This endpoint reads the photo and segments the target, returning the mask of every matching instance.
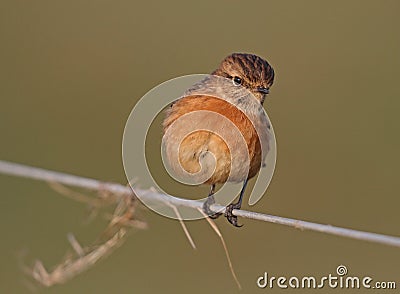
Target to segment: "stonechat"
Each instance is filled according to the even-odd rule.
[[[220,64],[218,68],[212,72],[210,76],[216,76],[228,81],[232,85],[238,86],[250,93],[253,100],[249,98],[236,98],[229,101],[208,95],[204,95],[188,92],[189,94],[177,100],[167,109],[165,118],[163,122],[164,135],[163,139],[166,145],[176,144],[177,136],[168,130],[176,120],[189,113],[202,110],[219,114],[230,120],[240,132],[247,146],[246,154],[236,156],[239,165],[232,165],[232,154],[223,138],[212,132],[203,129],[189,133],[179,144],[178,156],[171,156],[171,150],[167,148],[167,159],[171,165],[179,165],[190,174],[194,174],[202,168],[200,162],[206,151],[214,156],[213,174],[203,183],[212,186],[203,207],[204,212],[211,218],[217,218],[221,213],[212,211],[210,206],[215,203],[214,195],[216,184],[224,183],[228,181],[243,182],[242,188],[237,202],[229,204],[225,210],[225,216],[229,222],[235,226],[239,227],[237,217],[232,213],[233,209],[240,209],[248,180],[256,175],[262,166],[266,155],[262,150],[262,144],[260,136],[268,139],[270,126],[266,119],[262,106],[274,80],[274,71],[271,65],[261,57],[252,54],[240,53],[233,53],[225,58]],[[244,171],[240,168],[240,163],[245,157],[249,159],[248,171]],[[203,120],[208,119],[206,115],[199,115],[195,119],[199,123]],[[207,88],[207,81],[205,80],[199,83]],[[261,126],[261,132],[256,130],[255,124]],[[227,91],[228,95],[235,96],[235,92]],[[195,120],[190,122],[196,124]]]

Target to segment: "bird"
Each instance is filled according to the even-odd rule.
[[[223,184],[228,181],[243,182],[238,201],[230,203],[225,209],[224,215],[233,226],[240,227],[237,216],[232,213],[234,209],[241,209],[244,193],[249,179],[255,176],[263,165],[266,155],[262,152],[260,135],[267,139],[271,139],[270,125],[264,114],[263,104],[274,81],[275,73],[271,65],[264,59],[258,55],[247,53],[232,53],[223,59],[215,70],[211,72],[210,76],[230,83],[225,86],[227,94],[237,99],[226,100],[210,95],[203,95],[195,89],[202,88],[206,90],[210,83],[210,78],[206,78],[186,91],[186,95],[173,102],[166,111],[163,123],[163,139],[166,146],[166,160],[172,166],[180,165],[189,174],[196,174],[202,167],[199,163],[207,153],[211,153],[214,159],[212,175],[203,184],[210,185],[209,195],[203,205],[203,211],[212,219],[219,217],[222,213],[211,210],[210,206],[215,203],[214,196],[217,184]],[[239,154],[236,159],[239,160],[239,165],[232,165],[231,152],[223,138],[209,131],[203,129],[189,133],[180,143],[179,149],[173,150],[171,146],[175,146],[178,136],[171,126],[185,115],[200,110],[209,111],[222,115],[231,121],[241,133],[247,146],[247,154]],[[240,163],[246,156],[249,160],[249,166],[246,172],[240,171]],[[190,123],[195,125],[208,117],[200,115],[192,119]],[[250,96],[239,95],[242,98],[237,98],[240,88],[250,92]],[[259,130],[256,130],[255,124],[260,126]],[[244,113],[243,109],[247,109],[248,113]],[[179,153],[173,156],[172,152]]]

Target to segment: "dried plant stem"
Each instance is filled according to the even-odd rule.
[[[4,161],[0,161],[0,173],[28,178],[45,181],[61,183],[67,185],[100,191],[108,191],[115,194],[125,195],[131,192],[130,188],[120,184],[114,183],[108,183],[97,180],[72,175],[43,169]],[[284,225],[304,230],[310,230],[360,240],[383,244],[398,247],[400,247],[400,237],[386,235],[344,228],[294,219],[242,210],[233,210],[233,214],[237,216],[257,220]],[[134,190],[141,197],[151,199],[167,205],[182,206],[191,207],[195,209],[201,208],[203,203],[194,201],[189,201],[182,199],[174,198],[156,191],[139,189]],[[221,210],[223,207],[216,205],[212,205],[213,210]]]
[[[242,289],[241,285],[238,279],[234,270],[233,264],[232,264],[228,249],[225,241],[220,231],[214,221],[207,216],[202,210],[203,209],[198,209],[200,213],[204,215],[205,218],[220,239],[226,256],[231,273],[239,289]]]
[[[78,256],[78,258],[72,259],[68,259],[64,262],[58,265],[50,272],[47,271],[41,261],[36,261],[32,269],[27,269],[27,272],[31,274],[34,279],[42,285],[48,287],[52,286],[56,284],[61,284],[66,282],[72,278],[93,266],[98,260],[102,258],[121,245],[124,240],[124,237],[126,233],[125,229],[121,228],[105,243],[85,254],[84,251],[74,237],[71,234],[68,239]]]
[[[187,238],[193,249],[197,249],[195,244],[181,216],[178,209],[173,205],[169,204],[170,206],[174,211],[178,219],[185,234]]]

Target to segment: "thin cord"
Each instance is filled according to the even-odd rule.
[[[116,183],[111,183],[73,175],[24,165],[0,160],[0,173],[44,181],[52,181],[71,186],[84,188],[94,190],[103,190],[118,194],[129,194],[133,191],[129,187]],[[400,247],[400,237],[386,235],[333,226],[277,216],[242,210],[233,210],[233,214],[240,217],[278,224],[284,225],[304,230],[309,230],[360,240],[383,244],[398,247]],[[201,210],[203,203],[198,201],[190,201],[183,199],[173,197],[151,190],[135,189],[135,192],[142,198],[146,198],[170,205],[190,207]],[[222,210],[223,213],[223,207],[213,203],[212,208],[217,211]]]

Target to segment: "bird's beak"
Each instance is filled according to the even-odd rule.
[[[269,94],[269,89],[267,88],[262,87],[258,87],[257,89],[256,87],[256,91],[266,95],[267,94]]]

